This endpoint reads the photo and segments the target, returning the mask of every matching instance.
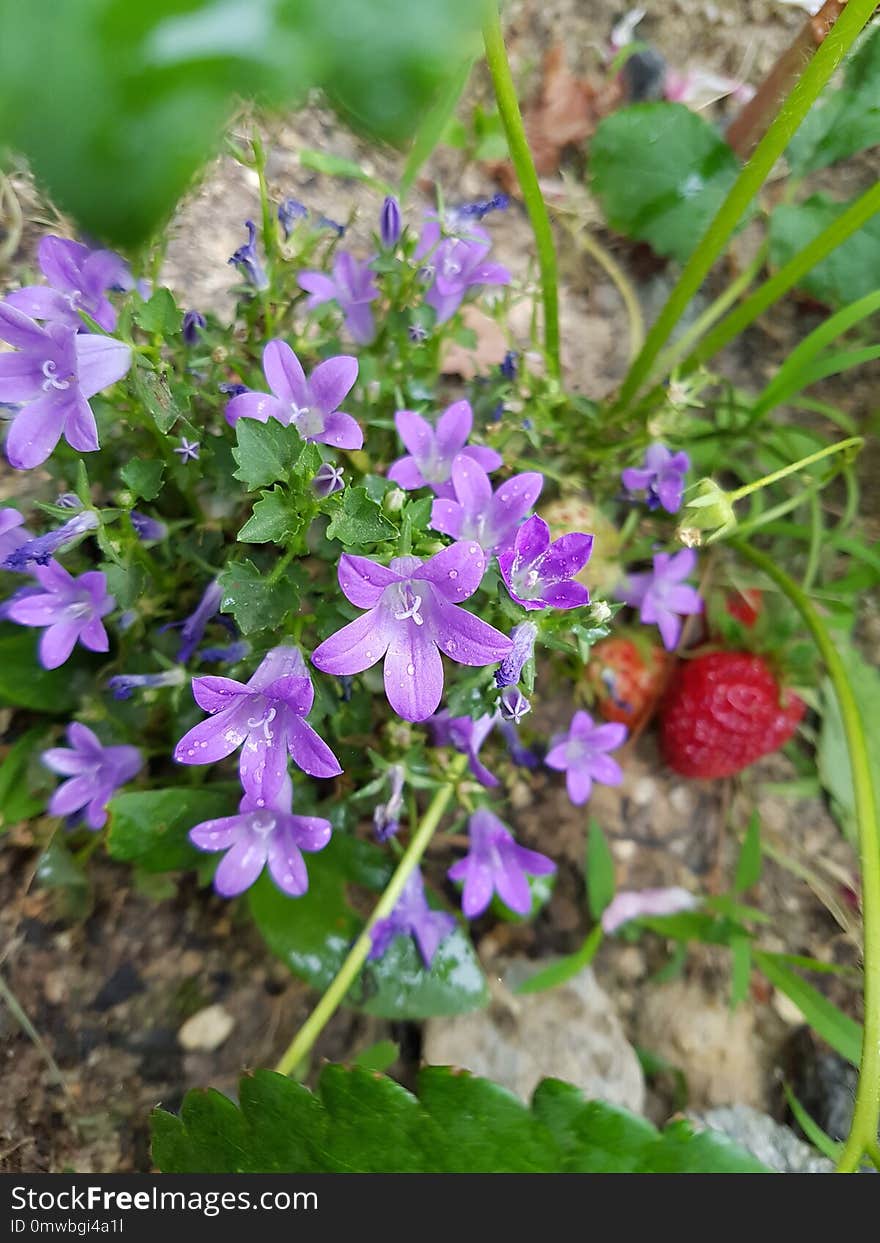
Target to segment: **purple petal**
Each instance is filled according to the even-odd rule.
[[[307,438],[337,448],[348,450],[356,450],[363,447],[363,432],[360,426],[352,416],[342,411],[336,411],[326,417],[324,431],[317,435]]]
[[[681,633],[682,625],[680,620],[676,614],[663,610],[658,612],[656,622],[665,648],[670,651],[676,649]]]
[[[30,626],[46,626],[54,624],[65,612],[65,607],[55,594],[43,593],[35,593],[13,601],[8,610],[8,617],[19,624]]]
[[[269,340],[264,349],[262,361],[264,373],[271,390],[280,403],[286,406],[294,404],[298,407],[309,406],[309,391],[304,371],[295,353],[287,343],[279,339]]]
[[[435,631],[437,642],[444,654],[460,664],[482,666],[502,660],[512,648],[511,640],[489,624],[437,596],[434,613]]]
[[[590,742],[592,746],[603,751],[613,750],[622,745],[627,738],[628,728],[624,723],[609,722],[596,726],[591,726],[589,733]]]
[[[263,869],[266,859],[266,847],[264,841],[252,833],[246,833],[230,849],[221,861],[214,878],[214,888],[221,896],[230,897],[236,896],[247,889],[256,881]]]
[[[279,645],[270,651],[263,659],[257,669],[248,682],[248,688],[252,690],[263,690],[280,678],[291,677],[309,678],[309,674],[301,652],[297,647],[290,645]]]
[[[13,307],[7,302],[0,302],[0,338],[14,347],[39,356],[41,359],[49,357],[54,353],[48,333],[29,317]]]
[[[361,556],[343,554],[340,558],[338,569],[338,578],[339,584],[346,598],[357,607],[369,609],[377,605],[385,588],[395,582],[400,582],[400,576],[388,568]]]
[[[41,464],[49,457],[57,444],[62,432],[68,404],[58,399],[63,395],[53,391],[24,406],[15,417],[9,429],[5,449],[9,463],[16,469],[30,469]]]
[[[131,365],[131,351],[128,345],[113,338],[89,333],[77,334],[74,342],[76,353],[80,391],[85,398],[89,398],[118,381],[127,374]]]
[[[82,267],[91,253],[88,247],[80,243],[54,235],[47,235],[41,239],[38,249],[38,258],[41,270],[51,284],[59,289],[71,291],[81,288]]]
[[[676,513],[681,505],[684,485],[682,477],[675,473],[666,473],[659,477],[656,486],[657,495],[663,508],[670,513]]]
[[[566,784],[569,797],[573,804],[579,806],[587,802],[590,796],[592,787],[592,776],[585,768],[574,766],[568,768],[566,772]]]
[[[316,817],[290,816],[290,830],[299,849],[312,853],[322,850],[329,842],[332,832],[332,826],[328,820]]]
[[[616,598],[631,606],[636,608],[640,607],[653,582],[653,574],[648,573],[630,574],[615,592]]]
[[[346,326],[351,336],[356,343],[365,345],[370,343],[375,335],[375,320],[370,306],[365,303],[348,303],[344,309],[344,317]]]
[[[557,742],[550,747],[545,757],[544,762],[547,766],[557,771],[565,771],[568,766],[568,739],[566,738],[561,741]]]
[[[456,497],[469,517],[480,518],[489,510],[492,497],[492,488],[487,473],[467,455],[460,454],[454,458],[451,469],[451,478]]]
[[[553,874],[556,870],[556,865],[552,860],[542,853],[514,844],[512,848],[519,867],[530,875],[536,876]]]
[[[615,786],[621,784],[623,778],[623,774],[619,764],[606,754],[592,756],[589,762],[590,772],[593,779],[607,785]]]
[[[511,273],[505,266],[494,263],[484,263],[476,266],[469,271],[468,285],[479,284],[506,285],[511,282]]]
[[[291,411],[273,395],[256,392],[247,392],[232,398],[225,408],[225,419],[232,427],[241,418],[249,418],[264,423],[271,417],[286,425],[289,421]]]
[[[429,457],[434,446],[434,436],[433,429],[422,416],[410,411],[405,410],[397,412],[395,416],[395,424],[399,435],[408,451],[419,464]]]
[[[433,500],[430,523],[430,527],[435,530],[448,535],[456,540],[460,537],[464,519],[464,511],[462,506],[456,501],[439,498]]]
[[[407,455],[394,462],[387,471],[387,478],[395,483],[401,488],[407,491],[411,491],[428,486],[422,475],[417,463],[414,457]]]
[[[94,762],[91,757],[83,755],[77,751],[66,748],[59,747],[46,749],[41,755],[41,762],[52,771],[63,776],[75,776],[94,766]]]
[[[572,581],[568,581],[549,586],[540,593],[540,600],[550,607],[565,609],[580,607],[590,602],[589,590],[582,584]]]
[[[534,515],[519,528],[514,545],[514,553],[512,571],[516,575],[522,566],[530,564],[546,553],[550,545],[550,534],[548,525],[540,516]]]
[[[306,716],[311,709],[314,699],[314,690],[309,676],[295,674],[280,677],[265,686],[263,693],[268,701],[279,701],[296,716]]]
[[[64,295],[57,290],[47,286],[28,286],[8,294],[5,299],[6,304],[13,307],[32,319],[50,319],[54,321],[70,323],[74,328],[82,325],[81,319],[71,307]]]
[[[63,620],[48,627],[42,634],[39,645],[39,659],[45,669],[54,669],[64,664],[72,652],[80,633],[80,622]]]
[[[541,561],[540,570],[541,580],[549,584],[560,583],[572,578],[583,569],[590,557],[593,545],[593,535],[577,532],[564,535],[555,540]]]
[[[27,402],[39,395],[44,378],[39,361],[33,354],[20,352],[0,352],[0,401],[10,403]]]
[[[188,837],[197,848],[206,851],[228,850],[246,830],[243,823],[244,817],[240,814],[205,821],[197,825],[189,831]]]
[[[284,826],[279,825],[268,840],[268,868],[274,882],[282,891],[292,897],[300,897],[308,891],[308,874],[302,855],[289,830]]]
[[[431,583],[445,600],[457,604],[473,595],[481,583],[485,569],[485,557],[479,545],[474,540],[462,540],[451,545],[429,559],[413,577]]]
[[[330,748],[307,722],[298,717],[292,717],[287,722],[288,748],[295,763],[305,772],[311,776],[324,779],[338,775],[343,771],[337,758]]]
[[[388,645],[384,666],[384,682],[386,695],[391,706],[403,719],[414,722],[425,720],[433,714],[439,705],[443,690],[443,668],[439,653],[427,626],[417,626],[408,620],[402,624],[395,625]]]
[[[85,805],[95,796],[95,773],[91,773],[75,776],[62,784],[53,792],[48,805],[48,810],[51,815],[58,816],[68,816]]]
[[[323,273],[315,271],[301,271],[297,278],[300,288],[310,295],[306,302],[307,309],[311,309],[326,302],[336,300],[337,296],[337,290],[333,281]]]
[[[655,472],[651,469],[633,468],[625,468],[621,474],[621,479],[624,487],[629,491],[636,491],[647,489],[654,479]]]
[[[192,693],[197,704],[205,711],[214,714],[238,705],[243,695],[247,695],[247,690],[241,683],[226,677],[210,675],[192,679]]]
[[[483,913],[489,905],[493,892],[493,879],[490,869],[474,860],[462,860],[461,863],[467,866],[460,869],[464,877],[464,886],[462,896],[462,911],[468,919],[474,919]],[[448,873],[453,880],[458,878],[452,874],[460,864],[456,864]]]
[[[473,418],[472,408],[467,400],[461,400],[450,405],[442,414],[438,420],[436,428],[436,444],[439,456],[450,461],[462,450],[472,430]]]
[[[495,870],[494,881],[500,898],[511,910],[520,915],[527,915],[531,907],[531,895],[526,876],[510,852],[507,850],[502,853],[500,867]]]
[[[435,283],[425,296],[425,302],[435,310],[438,325],[447,322],[460,306],[464,296],[464,288],[444,294],[440,292]]]
[[[94,413],[82,394],[74,394],[64,424],[64,436],[71,447],[81,452],[94,452],[100,447]]]
[[[288,728],[292,719],[288,713],[277,715],[271,723],[265,721],[255,729],[251,729],[239,757],[239,772],[243,788],[250,799],[261,800],[270,805],[282,789],[288,777],[287,768]]]
[[[339,406],[355,384],[358,373],[358,360],[351,356],[341,355],[330,358],[319,364],[311,373],[309,383],[314,401],[324,414],[328,415],[338,410]]]
[[[78,637],[81,644],[89,650],[96,652],[105,652],[109,650],[109,640],[105,626],[99,617],[92,617],[81,629]]]
[[[321,671],[336,675],[359,673],[371,667],[385,655],[389,640],[388,630],[378,609],[372,609],[367,613],[350,623],[321,643],[311,656],[312,662]]]
[[[670,558],[660,553],[655,559],[655,569],[659,569],[660,558],[664,556],[664,563],[662,575],[666,580],[682,580],[688,577],[694,570],[697,564],[697,554],[695,550],[688,548],[683,548]]]
[[[680,614],[697,614],[703,612],[703,602],[696,588],[686,584],[678,584],[666,590],[664,597],[664,604],[673,611]]]
[[[480,445],[464,446],[463,453],[474,460],[489,474],[498,469],[503,463],[503,458],[496,450]]]
[[[248,722],[249,706],[246,702],[198,723],[182,737],[175,747],[174,758],[177,762],[187,764],[206,764],[215,762],[231,754],[243,743],[249,732]]]

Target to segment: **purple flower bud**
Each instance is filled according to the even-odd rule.
[[[408,330],[409,339],[414,343],[420,343],[427,339],[428,333],[427,329],[421,323],[414,323],[409,325]]]
[[[248,391],[247,386],[243,384],[234,382],[223,382],[218,387],[219,392],[231,398],[238,396]]]
[[[300,202],[288,196],[279,205],[277,211],[278,218],[284,232],[285,239],[289,238],[291,233],[299,220],[304,219],[308,216],[308,208]]]
[[[487,215],[496,210],[506,210],[510,202],[509,195],[502,193],[498,193],[490,198],[461,205],[450,210],[447,216],[447,225],[454,232],[459,229],[470,219],[480,221]]]
[[[74,517],[53,532],[25,541],[7,555],[0,565],[1,569],[25,573],[32,565],[46,566],[52,559],[55,553],[70,544],[84,534],[98,527],[99,520],[95,510],[85,510]]]
[[[187,310],[183,317],[182,332],[183,339],[186,345],[192,347],[197,345],[200,334],[206,327],[206,321],[203,315],[196,310]]]
[[[183,621],[169,623],[162,627],[163,631],[176,628],[181,629],[181,642],[176,659],[182,664],[186,664],[191,658],[202,638],[207,624],[218,611],[222,597],[222,590],[217,580],[213,580],[206,588],[194,612]]]
[[[248,242],[237,249],[228,261],[229,264],[237,266],[245,279],[255,290],[260,291],[268,289],[269,281],[256,250],[256,226],[252,220],[247,220],[245,224],[249,237]]]
[[[384,201],[380,217],[380,235],[383,246],[387,249],[393,249],[399,240],[401,232],[401,214],[398,200],[393,196],[387,196]]]
[[[518,360],[518,352],[513,350],[507,351],[503,360],[499,366],[499,370],[503,378],[511,382],[516,380]]]
[[[516,766],[534,770],[538,768],[541,762],[538,753],[522,744],[519,738],[516,725],[511,721],[506,721],[502,719],[499,723],[498,728],[507,746],[512,761]]]
[[[530,702],[517,687],[509,686],[504,689],[499,700],[499,709],[502,719],[512,722],[517,725],[531,710]]]
[[[144,542],[154,542],[163,540],[167,537],[168,531],[167,526],[162,522],[138,511],[132,510],[129,516],[133,527],[140,540]]]
[[[509,635],[514,647],[495,672],[495,683],[498,688],[508,687],[518,682],[523,668],[533,654],[538,630],[534,623],[526,621],[514,627]]]
[[[322,464],[313,478],[312,485],[315,492],[322,500],[336,492],[344,490],[345,486],[342,468],[328,462]]]
[[[135,690],[159,688],[182,685],[186,679],[183,669],[176,669],[161,673],[153,674],[114,675],[108,681],[107,686],[112,692],[114,699],[123,700],[129,699]]]
[[[81,510],[83,506],[82,502],[78,496],[74,493],[64,493],[57,498],[55,503],[58,507],[66,509]]]
[[[399,827],[399,820],[403,805],[403,793],[405,778],[404,765],[396,764],[390,767],[386,775],[390,788],[390,794],[386,803],[380,804],[374,809],[373,822],[376,839],[383,844],[398,833]]]

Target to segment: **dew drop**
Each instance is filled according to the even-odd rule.
[[[415,674],[415,666],[411,663],[407,665],[407,674],[411,676]]]
[[[451,569],[448,574],[449,579],[457,579],[458,575],[458,571],[455,569]]]

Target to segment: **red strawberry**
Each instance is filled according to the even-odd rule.
[[[661,744],[665,760],[676,773],[695,778],[718,778],[733,775],[761,757],[777,750],[792,736],[805,711],[805,703],[790,691],[783,692],[763,657],[745,652],[715,651],[682,663],[661,707]]]
[[[761,590],[757,588],[747,588],[730,592],[725,601],[725,606],[727,613],[748,628],[752,628],[758,620],[763,608],[763,596]]]
[[[627,724],[631,732],[640,728],[651,714],[662,691],[670,656],[658,645],[650,643],[637,643],[628,638],[616,637],[599,641],[591,651],[588,669],[588,678],[596,693],[596,707],[604,720]]]

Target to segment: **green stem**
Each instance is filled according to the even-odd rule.
[[[839,707],[850,761],[859,841],[864,929],[864,1032],[854,1114],[849,1135],[837,1167],[842,1173],[856,1170],[864,1153],[877,1145],[878,1123],[880,1119],[880,828],[877,811],[878,805],[865,733],[858,706],[846,669],[836,646],[821,617],[804,591],[768,556],[737,539],[732,545],[777,584],[801,614],[825,663]]]
[[[733,504],[742,498],[831,455],[845,450],[857,445],[861,447],[864,443],[863,437],[855,436],[822,449],[794,463],[789,464],[772,473],[765,476],[758,480],[745,485],[727,494],[727,499]]]
[[[782,105],[777,116],[741,172],[693,253],[648,336],[645,345],[624,380],[618,400],[619,406],[628,406],[649,376],[659,352],[670,337],[685,310],[769,174],[820,93],[860,32],[870,19],[876,7],[876,0],[849,0],[848,4]]]
[[[541,279],[544,314],[545,351],[550,374],[558,379],[561,373],[560,354],[557,263],[550,220],[526,137],[522,117],[506,52],[496,0],[484,0],[483,38],[487,62],[511,157],[535,238]]]
[[[391,914],[410,876],[418,865],[447,807],[455,786],[467,765],[467,756],[456,756],[449,768],[447,783],[437,790],[421,822],[412,837],[396,869],[365,927],[354,944],[338,973],[305,1023],[294,1038],[275,1068],[278,1073],[290,1074],[300,1065],[347,994],[367,958],[372,944],[370,932],[377,922]]]

